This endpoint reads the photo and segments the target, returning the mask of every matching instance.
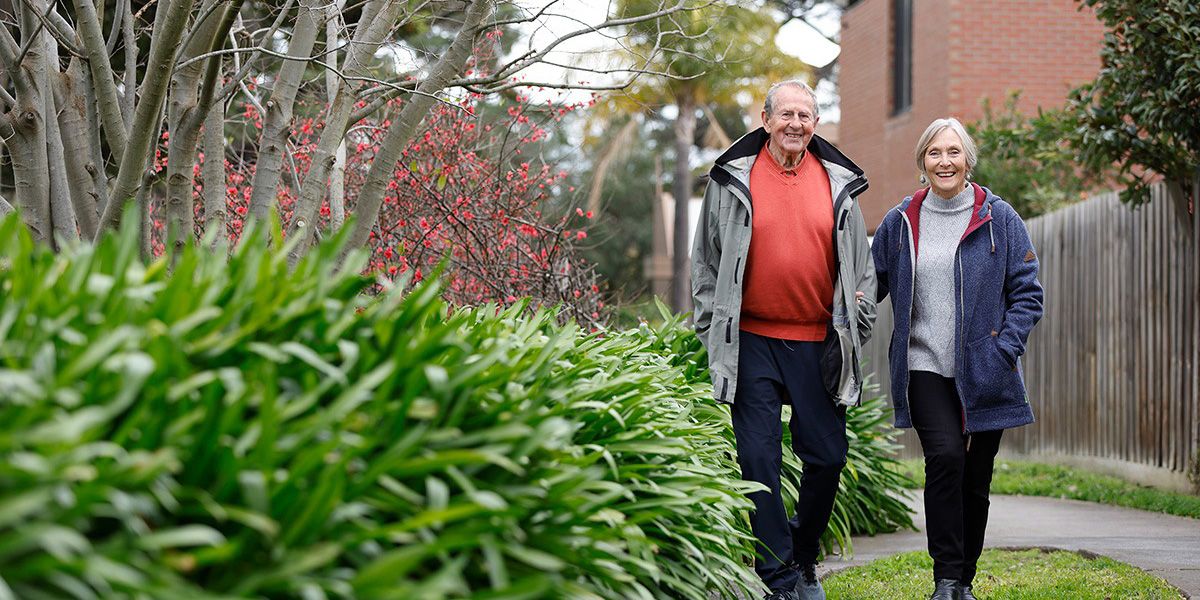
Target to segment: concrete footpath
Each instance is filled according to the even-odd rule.
[[[993,496],[985,545],[990,548],[1027,547],[1042,547],[1091,552],[1133,565],[1164,579],[1181,590],[1190,598],[1200,598],[1200,520],[1073,500],[1019,496]],[[910,551],[926,549],[925,516],[919,492],[908,501],[916,511],[914,522],[922,531],[906,531],[872,537],[853,537],[854,556],[848,560],[831,557],[821,564],[821,571],[830,572],[865,564],[875,559]]]

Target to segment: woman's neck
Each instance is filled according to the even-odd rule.
[[[934,195],[943,200],[952,200],[964,191],[970,187],[970,183],[965,183],[963,187],[959,190],[947,196],[942,194],[939,190],[930,188]]]

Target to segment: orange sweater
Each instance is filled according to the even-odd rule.
[[[750,185],[753,202],[752,234],[743,281],[743,297],[740,329],[764,336],[794,341],[823,341],[832,316],[833,286],[836,268],[833,241],[834,223],[830,184],[825,169],[811,152],[807,152],[797,168],[786,172],[763,146],[751,170]]]

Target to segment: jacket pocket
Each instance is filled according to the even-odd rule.
[[[995,408],[1025,403],[1024,385],[1018,370],[1000,349],[996,337],[988,336],[968,344],[963,364],[965,389],[964,394],[980,408]]]
[[[854,378],[847,371],[852,367],[851,361],[852,342],[848,328],[835,323],[839,320],[835,316],[835,322],[828,327],[826,337],[823,343],[820,362],[822,380],[827,393],[835,403],[846,403],[853,402],[850,398],[853,394],[853,390],[847,389]]]

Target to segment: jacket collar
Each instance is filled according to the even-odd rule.
[[[709,174],[715,181],[722,182],[728,177],[724,173],[732,174],[745,182],[750,180],[750,169],[754,164],[755,158],[770,138],[766,128],[760,127],[740,138],[717,158]],[[827,140],[814,133],[809,141],[808,150],[821,160],[829,174],[835,178],[850,180],[863,175],[863,170]]]
[[[960,240],[964,239],[978,228],[992,220],[992,205],[998,197],[982,186],[976,183],[970,182],[974,189],[975,199],[974,208],[968,226]]]
[[[992,220],[992,205],[999,198],[988,189],[974,182],[970,183],[974,190],[974,205],[968,225],[959,241],[964,239],[976,230]],[[919,242],[919,230],[920,208],[931,190],[929,186],[916,191],[913,195],[905,199],[899,207],[908,219],[912,230],[913,242],[913,252],[915,256]]]

